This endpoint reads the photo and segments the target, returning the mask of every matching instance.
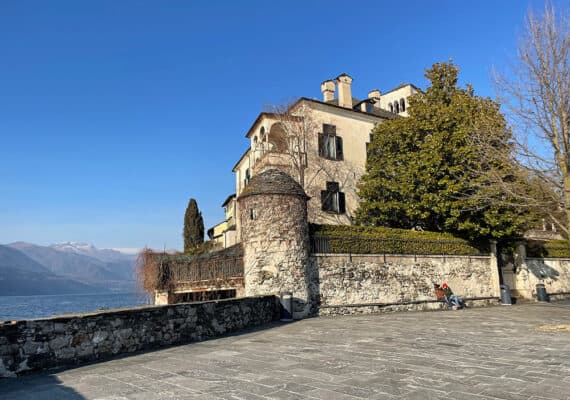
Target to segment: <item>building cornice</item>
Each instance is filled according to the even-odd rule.
[[[237,169],[240,164],[245,158],[245,157],[249,155],[251,148],[250,146],[243,154],[234,166],[232,170],[232,172],[236,172]]]

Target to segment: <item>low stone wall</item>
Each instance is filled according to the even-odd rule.
[[[436,256],[380,255],[316,254],[311,257],[309,268],[318,270],[318,287],[320,302],[319,315],[390,311],[438,309],[444,306],[435,299],[434,283],[447,282],[454,292],[461,297],[470,300],[466,303],[470,306],[495,304],[500,295],[498,269],[491,256]]]
[[[189,303],[161,306],[149,306],[77,315],[61,316],[44,319],[0,322],[0,377],[11,377],[49,368],[75,365],[87,362],[106,359],[116,355],[212,338],[229,333],[270,323],[279,318],[279,304],[276,296],[261,296],[245,298],[195,303]]]
[[[570,259],[564,258],[533,258],[527,257],[521,265],[515,268],[511,265],[503,269],[503,275],[505,278],[505,282],[513,291],[513,295],[526,300],[536,299],[536,284],[541,283],[545,285],[546,291],[550,294],[552,299],[557,299],[561,300],[570,297]]]

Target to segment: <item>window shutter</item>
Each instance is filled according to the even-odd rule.
[[[329,211],[331,210],[332,202],[332,197],[330,192],[328,191],[321,191],[321,202],[322,210],[325,211]]]
[[[318,136],[318,146],[319,156],[324,157],[325,152],[324,151],[324,135],[320,134]]]
[[[334,125],[327,124],[323,124],[323,134],[332,136],[336,135],[336,126]]]
[[[336,141],[336,160],[343,160],[343,142],[341,137],[337,136],[335,137]]]
[[[327,191],[332,192],[338,192],[339,190],[339,186],[338,182],[326,182],[326,187]]]
[[[339,197],[339,214],[344,214],[346,211],[345,197],[345,193],[341,192],[338,193]]]

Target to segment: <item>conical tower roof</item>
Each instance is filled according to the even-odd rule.
[[[305,192],[298,182],[297,182],[288,174],[280,170],[272,168],[273,169],[267,169],[258,174],[253,176],[247,185],[239,196],[240,199],[249,196],[267,194],[273,194],[294,195],[307,198],[307,196]]]

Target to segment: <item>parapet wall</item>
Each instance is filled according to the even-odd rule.
[[[278,299],[274,296],[261,296],[226,300],[158,306],[149,306],[77,315],[73,315],[34,320],[8,321],[0,323],[0,377],[11,377],[31,372],[55,367],[70,366],[93,361],[107,359],[116,355],[202,340],[219,336],[229,333],[270,323],[279,318],[279,308]]]
[[[441,303],[436,301],[434,290],[434,283],[447,282],[454,292],[465,299],[470,299],[471,305],[495,303],[500,295],[498,269],[491,256],[377,255],[317,254],[310,257],[310,268],[319,270],[320,314],[368,313],[386,310],[390,311],[412,309],[433,309],[442,307]]]

